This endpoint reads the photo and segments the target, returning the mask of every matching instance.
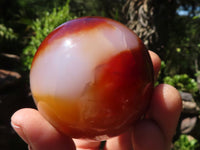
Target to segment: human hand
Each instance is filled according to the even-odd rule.
[[[145,118],[139,121],[130,129],[124,133],[116,137],[107,140],[104,149],[107,150],[132,150],[134,147],[134,150],[170,150],[171,141],[176,129],[177,124],[181,111],[182,107],[181,98],[177,90],[171,86],[164,84],[162,84],[155,87],[151,102]],[[12,116],[11,121],[12,126],[22,139],[29,145],[29,149],[36,150],[87,150],[95,150],[99,149],[100,142],[94,142],[82,140],[73,139],[59,132],[47,121],[42,117],[38,111],[30,108],[26,108],[18,111]],[[150,51],[150,55],[154,66],[155,79],[160,69],[160,60],[158,56],[154,53]]]

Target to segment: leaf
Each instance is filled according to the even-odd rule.
[[[24,65],[24,70],[29,70],[32,62],[32,60],[37,49],[46,36],[54,29],[59,25],[63,23],[68,20],[74,19],[76,17],[72,16],[71,15],[69,9],[69,0],[68,0],[66,4],[63,7],[53,8],[51,12],[47,11],[43,14],[45,14],[43,17],[39,18],[38,18],[34,21],[33,22],[31,27],[34,33],[28,45],[24,48],[22,56],[22,60]]]
[[[181,48],[176,48],[176,50],[179,54],[181,52]]]

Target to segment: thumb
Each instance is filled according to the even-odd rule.
[[[11,125],[12,125],[14,129],[25,142],[29,145],[29,149],[36,150],[53,150],[57,149],[62,150],[75,150],[75,146],[71,138],[68,137],[63,135],[56,130],[52,125],[43,118],[37,110],[31,109],[25,108],[27,109],[22,109],[14,113],[14,114],[11,118]]]

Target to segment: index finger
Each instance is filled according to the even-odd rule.
[[[154,76],[155,80],[156,80],[159,73],[159,72],[161,65],[161,60],[159,56],[154,52],[150,50],[149,49],[149,53],[152,61],[154,72]]]

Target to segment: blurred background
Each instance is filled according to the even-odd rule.
[[[162,58],[162,65],[158,80],[155,84],[166,83],[173,85],[180,91],[183,102],[183,109],[177,130],[173,140],[172,150],[193,150],[200,149],[200,125],[199,121],[200,111],[200,30],[200,1],[194,0],[115,0],[56,0],[52,1],[46,0],[0,0],[0,150],[23,150],[27,149],[27,145],[15,134],[10,125],[10,118],[13,113],[20,108],[29,107],[35,108],[31,95],[29,87],[29,71],[32,59],[38,47],[42,41],[55,27],[68,20],[83,16],[102,16],[112,18],[121,22],[137,33],[139,37],[143,40],[147,48],[156,52]]]

